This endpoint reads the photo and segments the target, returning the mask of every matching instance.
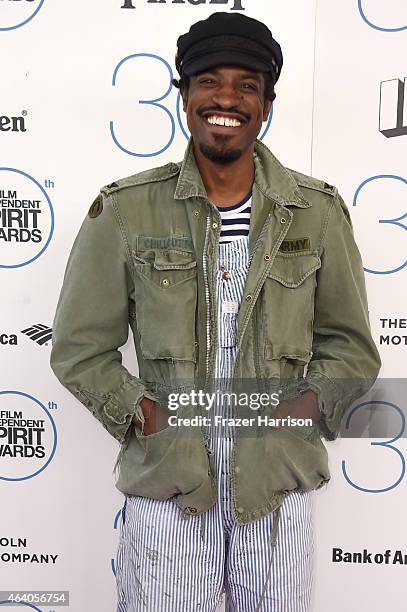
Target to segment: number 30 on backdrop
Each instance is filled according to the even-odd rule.
[[[164,94],[157,98],[153,99],[143,99],[138,101],[139,105],[147,105],[156,107],[157,120],[162,121],[165,116],[168,118],[169,135],[166,144],[158,150],[145,152],[131,150],[123,145],[119,140],[116,133],[113,121],[110,121],[110,129],[111,135],[117,147],[127,154],[138,157],[152,157],[157,156],[165,152],[171,145],[174,139],[176,131],[176,122],[172,113],[166,105],[162,102],[168,98],[172,92],[173,86],[171,82],[173,78],[173,72],[171,67],[165,59],[156,55],[147,53],[138,53],[127,56],[118,63],[113,74],[112,85],[116,87],[117,83],[119,70],[126,62],[134,61],[143,62],[147,57],[149,61],[161,62],[167,68],[169,85]],[[177,122],[181,131],[187,140],[189,137],[187,129],[183,124],[181,114],[181,97],[178,91],[176,110],[177,118]],[[261,141],[265,137],[270,127],[272,119],[272,112],[271,112],[266,126],[263,132],[260,136]]]

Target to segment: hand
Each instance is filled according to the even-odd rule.
[[[160,406],[159,404],[148,398],[144,397],[140,401],[140,406],[145,418],[144,428],[143,432],[145,436],[158,432],[168,427],[168,418],[171,413]],[[142,428],[142,422],[138,417],[134,416],[133,419],[133,424],[140,429]]]
[[[315,423],[319,421],[322,416],[318,407],[318,397],[316,393],[311,390],[307,390],[300,397],[293,400],[285,400],[281,401],[272,415],[273,419],[278,419],[286,418],[289,416],[293,418],[310,418]],[[274,428],[277,429],[284,427],[279,425]]]

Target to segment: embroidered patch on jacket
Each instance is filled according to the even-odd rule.
[[[156,237],[144,236],[138,236],[135,241],[136,243],[136,249],[143,250],[155,249],[164,250],[181,250],[190,252],[194,252],[193,243],[192,238],[185,236],[179,236],[173,235],[171,236]]]
[[[95,218],[100,215],[103,209],[103,203],[102,196],[99,194],[94,201],[91,206],[88,212],[89,217],[91,218]]]
[[[310,250],[311,246],[310,240],[307,236],[302,238],[286,239],[282,241],[279,250],[283,252],[298,252],[308,250]]]

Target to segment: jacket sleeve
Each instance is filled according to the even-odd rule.
[[[90,209],[96,210],[97,216],[87,216],[83,222],[72,248],[67,264],[62,287],[53,324],[53,338],[50,364],[55,374],[62,384],[80,400],[115,438],[122,444],[131,425],[132,417],[136,414],[143,420],[139,401],[143,395],[155,399],[146,389],[142,381],[131,374],[122,364],[122,356],[118,348],[127,342],[129,326],[129,295],[132,288],[132,281],[128,266],[129,255],[115,204],[110,197],[99,195]]]
[[[340,195],[336,194],[333,199],[322,242],[321,265],[317,275],[313,332],[312,358],[309,364],[305,379],[307,387],[317,392],[320,412],[323,414],[319,424],[322,434],[329,440],[334,440],[338,435],[344,414],[354,401],[368,391],[377,377],[381,366],[381,360],[371,334],[364,274],[360,253],[354,239],[352,224],[348,210]]]

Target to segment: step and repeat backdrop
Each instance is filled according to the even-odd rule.
[[[285,165],[335,184],[348,204],[365,268],[372,331],[382,357],[381,377],[367,400],[354,406],[346,424],[361,434],[328,443],[332,481],[316,495],[315,522],[316,544],[313,612],[357,610],[404,612],[407,570],[407,525],[404,517],[407,499],[405,426],[407,355],[407,5],[405,0],[125,0],[58,2],[54,0],[0,0],[1,97],[0,103],[0,571],[1,611],[15,609],[5,598],[4,591],[61,591],[59,596],[27,601],[20,609],[50,612],[69,602],[71,612],[112,612],[116,606],[115,565],[123,499],[114,486],[113,469],[119,447],[101,426],[57,381],[49,366],[53,319],[69,251],[79,228],[101,186],[138,171],[182,159],[189,135],[177,90],[172,85],[177,37],[214,11],[238,11],[266,22],[282,46],[285,60],[271,120],[260,137]],[[135,355],[130,339],[122,349],[125,365],[137,376]]]

